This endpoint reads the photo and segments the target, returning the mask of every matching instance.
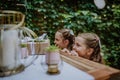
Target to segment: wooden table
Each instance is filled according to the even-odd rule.
[[[83,57],[71,56],[64,53],[61,53],[62,59],[66,62],[81,70],[82,70],[93,76],[95,79],[96,80],[120,80],[120,70],[116,69],[113,68],[102,64],[91,61],[87,59],[81,58]]]
[[[63,64],[60,74],[54,75],[50,75],[46,74],[46,72],[42,67],[40,63],[41,59],[42,56],[45,56],[43,55],[40,56],[38,57],[36,61],[35,59],[35,61],[32,65],[25,69],[26,70],[22,72],[15,75],[10,76],[6,77],[0,77],[0,80],[94,80],[94,77],[83,71],[77,68],[76,68],[73,66],[63,61]]]

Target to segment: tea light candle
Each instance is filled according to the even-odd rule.
[[[18,39],[18,34],[17,30],[5,30],[7,31],[3,31],[2,34],[2,38],[3,38],[1,42],[2,46],[2,65],[3,67],[7,67],[9,69],[14,69],[14,68],[19,66],[20,64],[20,60],[18,59],[19,57],[18,52],[17,54],[18,50],[18,41],[19,37]]]

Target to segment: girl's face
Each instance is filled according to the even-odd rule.
[[[55,36],[55,40],[54,41],[55,45],[62,49],[67,47],[67,45],[64,39],[63,38],[61,33],[60,32],[56,32]]]
[[[89,51],[90,51],[88,47],[87,49],[87,45],[85,43],[85,39],[84,39],[81,37],[76,37],[75,39],[75,43],[73,47],[73,51],[74,49],[78,54],[80,57],[89,58]]]

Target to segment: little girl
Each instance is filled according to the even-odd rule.
[[[73,50],[69,53],[72,55],[79,56],[93,61],[101,63],[101,58],[102,58],[100,54],[100,40],[98,36],[94,33],[82,33],[78,35],[75,39],[75,43],[73,47]]]
[[[67,48],[65,49],[72,50],[73,45],[74,43],[74,39],[75,39],[73,31],[69,29],[60,29],[62,30],[58,30],[55,34],[55,40],[54,41],[55,45],[62,49]]]

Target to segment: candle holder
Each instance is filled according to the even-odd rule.
[[[59,53],[59,48],[57,48],[57,47],[53,45],[48,47],[45,49],[45,53],[46,54],[42,55],[41,62],[41,64],[43,68],[46,72],[48,74],[59,74],[62,68],[63,64],[61,57]]]

